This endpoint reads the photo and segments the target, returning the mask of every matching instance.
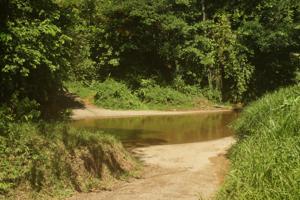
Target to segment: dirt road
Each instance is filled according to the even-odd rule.
[[[232,137],[211,141],[196,143],[173,145],[150,146],[150,147],[137,148],[133,151],[146,165],[143,178],[119,185],[111,191],[106,191],[97,193],[79,194],[74,196],[69,200],[188,200],[211,199],[220,186],[228,167],[228,162],[224,155],[228,149],[235,142]]]

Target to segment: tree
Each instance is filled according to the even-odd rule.
[[[7,102],[13,94],[17,93],[21,98],[26,97],[36,100],[40,103],[44,103],[61,88],[61,83],[66,74],[68,66],[68,45],[71,39],[63,33],[60,24],[60,9],[52,0],[11,0],[7,1],[1,1],[1,18],[0,41],[1,46],[0,63],[0,83],[1,87],[0,94],[0,102]]]

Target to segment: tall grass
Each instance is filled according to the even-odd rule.
[[[234,125],[236,131],[238,136],[238,142],[232,149],[230,153],[230,159],[232,163],[231,170],[222,189],[216,198],[222,200],[226,199],[231,200],[268,199],[273,200],[294,199],[292,200],[300,199],[300,86],[295,86],[286,89],[282,89],[272,94],[268,94],[258,101],[249,106],[245,109],[240,118]]]

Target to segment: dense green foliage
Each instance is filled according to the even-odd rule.
[[[120,143],[110,136],[100,132],[90,132],[82,130],[77,130],[64,124],[56,124],[38,123],[40,124],[24,123],[20,124],[10,123],[6,129],[1,129],[0,144],[0,153],[1,157],[0,166],[0,195],[5,194],[7,198],[11,196],[12,198],[16,197],[24,199],[29,199],[33,198],[34,192],[54,197],[68,195],[74,191],[89,191],[95,189],[105,188],[105,182],[100,182],[104,179],[110,176],[119,177],[129,172],[134,169],[134,163],[132,159],[125,151]],[[33,190],[32,194],[26,193]],[[42,198],[37,196],[36,199]]]
[[[253,70],[251,65],[247,61],[247,50],[237,40],[236,34],[232,31],[228,17],[224,14],[214,16],[212,20],[201,21],[201,13],[196,13],[199,8],[199,3],[192,2],[186,6],[184,2],[153,1],[152,3],[145,1],[122,1],[117,6],[116,2],[101,3],[94,1],[92,7],[98,13],[92,13],[92,23],[90,16],[86,20],[93,24],[92,29],[95,33],[95,37],[90,45],[91,50],[90,63],[94,63],[96,71],[95,77],[105,79],[109,76],[119,80],[124,80],[130,83],[133,87],[137,87],[142,79],[151,77],[161,84],[167,84],[171,85],[176,78],[182,77],[186,84],[199,85],[199,89],[205,87],[209,86],[211,90],[216,89],[227,93],[227,99],[235,100],[239,100],[246,89]],[[101,24],[94,24],[95,17]],[[82,78],[82,74],[79,74],[79,78]]]
[[[63,32],[60,20],[61,14],[58,5],[51,1],[47,0],[38,1],[26,0],[6,0],[1,1],[0,10],[0,81],[1,88],[0,93],[0,102],[8,102],[12,95],[18,94],[20,98],[27,97],[34,99],[41,103],[45,102],[59,90],[61,86],[61,81],[66,75],[66,71],[68,67],[68,44],[71,39]]]
[[[142,84],[142,86],[137,92],[138,97],[144,102],[146,103],[162,105],[177,105],[179,106],[189,101],[192,102],[192,99],[189,99],[189,97],[184,95],[184,94],[177,91],[171,88],[167,87],[162,87],[155,84],[149,84],[145,83],[147,84]]]
[[[95,144],[106,141],[86,133],[86,138],[80,136],[81,132],[69,131],[80,142],[70,146],[64,142],[65,129],[45,128],[40,128],[39,121],[44,117],[62,115],[59,104],[61,96],[66,96],[63,82],[68,82],[68,88],[98,105],[108,108],[134,109],[147,108],[187,108],[200,106],[203,97],[218,102],[237,102],[253,100],[267,92],[299,82],[300,66],[300,0],[294,0],[152,0],[0,0],[0,151],[1,155],[0,168],[0,192],[4,193],[29,181],[32,188],[43,189],[43,184],[55,187],[55,180],[59,180],[63,186],[74,185],[72,176],[65,171],[59,171],[60,176],[51,171],[46,172],[45,168],[51,168],[57,154],[66,157],[57,163],[65,165],[70,159],[70,149],[88,149]],[[294,154],[300,154],[297,147],[298,135],[291,135],[300,128],[295,124],[300,117],[296,114],[299,94],[295,88],[277,93],[278,97],[266,97],[261,102],[249,108],[237,127],[238,132],[248,136],[233,150],[234,165],[237,169],[232,175],[232,179],[225,184],[229,189],[223,191],[224,198],[255,197],[282,198],[297,197],[293,187],[298,187],[299,171],[297,162],[292,162]],[[262,160],[267,154],[271,154],[264,161],[282,163],[272,170],[267,162],[262,162],[249,166],[250,161]],[[240,180],[240,173],[248,171],[253,177]],[[253,145],[258,141],[268,149],[261,153],[259,145]],[[247,129],[248,120],[254,120],[252,126],[258,129]],[[239,166],[237,163],[246,157],[253,158]],[[285,175],[289,177],[290,189],[286,189]],[[282,193],[271,193],[279,187],[285,188]],[[257,188],[263,189],[259,180],[263,180],[265,191],[257,192]],[[268,123],[261,127],[255,120]],[[281,94],[288,94],[285,102]],[[280,170],[284,174],[283,179],[279,176]],[[51,177],[44,182],[45,175]],[[253,167],[260,169],[256,174]],[[283,167],[285,162],[291,165]]]
[[[95,96],[95,104],[105,108],[114,108],[119,109],[117,108],[126,109],[133,109],[142,108],[142,104],[139,100],[130,90],[124,83],[117,82],[111,79],[109,79],[101,83],[95,83],[93,87],[97,92]]]
[[[118,81],[124,82],[131,88],[135,89],[140,86],[143,79],[153,79],[157,84],[173,87],[175,81],[179,78],[183,80],[184,84],[196,86],[200,92],[205,88],[219,93],[222,100],[235,102],[255,97],[278,87],[292,84],[296,79],[296,75],[299,71],[300,11],[299,1],[295,0],[236,1],[160,0],[149,1],[145,0],[114,0],[110,1],[98,0],[93,1],[89,0],[2,0],[0,8],[0,78],[1,84],[0,99],[2,103],[10,101],[11,95],[18,95],[20,99],[27,97],[43,105],[55,100],[54,96],[62,90],[62,81],[68,79],[80,81],[105,80],[110,77]]]
[[[255,199],[271,199],[275,200],[288,199],[299,199],[300,193],[300,159],[299,161],[300,150],[300,86],[297,86],[280,90],[272,94],[267,95],[244,110],[240,118],[234,126],[239,137],[239,141],[233,148],[230,154],[230,158],[232,162],[232,168],[228,176],[223,189],[220,193],[218,199],[242,200]]]
[[[200,90],[194,86],[188,86],[184,84],[177,83],[175,87],[165,86],[159,86],[156,82],[151,79],[142,79],[140,86],[136,89],[131,88],[125,83],[118,82],[112,79],[108,79],[103,82],[97,82],[95,81],[88,85],[81,82],[66,82],[65,84],[69,91],[76,94],[89,103],[95,104],[103,108],[112,109],[134,109],[139,110],[144,109],[176,109],[199,108],[207,108],[213,105],[212,102],[216,104],[220,103],[219,93],[209,90]]]
[[[177,78],[181,77],[187,85],[195,85],[200,89],[207,88],[221,92],[223,100],[239,101],[244,98],[252,98],[266,91],[275,89],[280,86],[291,84],[299,67],[299,2],[291,0],[283,1],[276,0],[244,2],[236,1],[195,1],[191,0],[181,1],[160,0],[150,1],[145,0],[107,1],[86,1],[76,4],[80,8],[82,23],[77,24],[75,30],[89,30],[83,39],[79,39],[80,44],[85,43],[87,48],[82,48],[82,51],[88,51],[86,59],[82,62],[75,63],[75,76],[79,79],[85,77],[89,79],[105,79],[109,77],[127,82],[133,87],[138,87],[142,79],[153,79],[160,84],[172,85]]]

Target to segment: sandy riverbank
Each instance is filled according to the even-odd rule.
[[[175,111],[167,111],[145,110],[138,111],[132,110],[111,110],[107,109],[99,108],[93,105],[85,105],[85,107],[83,108],[72,109],[72,119],[77,120],[85,119],[98,118],[106,118],[121,117],[125,117],[146,116],[153,116],[170,115],[174,115],[195,114],[206,113],[223,112],[230,112],[233,110],[231,109],[227,109],[217,108],[205,110],[197,110]]]
[[[69,200],[131,200],[135,199],[144,200],[198,200],[199,198],[208,199],[212,198],[221,185],[228,167],[229,163],[225,156],[227,151],[235,141],[232,137],[211,141],[186,144],[153,146],[141,148],[137,148],[133,150],[135,155],[145,163],[145,168],[143,178],[116,186],[112,191],[105,191],[97,193],[79,194],[74,196]]]

